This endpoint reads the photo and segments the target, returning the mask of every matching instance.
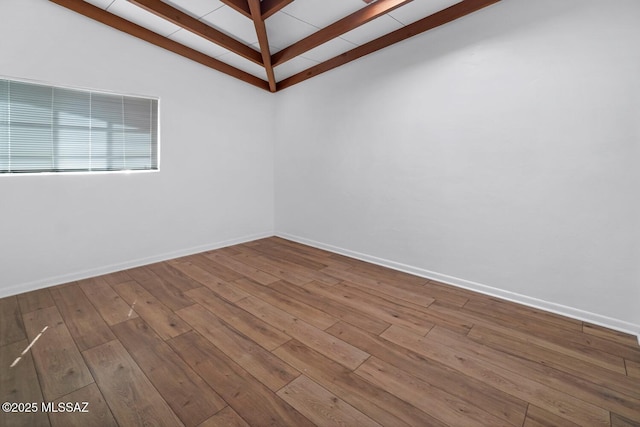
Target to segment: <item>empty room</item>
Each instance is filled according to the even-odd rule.
[[[0,427],[217,426],[516,426],[640,426],[640,4],[633,0],[0,0]]]

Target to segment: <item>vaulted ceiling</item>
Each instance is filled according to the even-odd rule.
[[[69,9],[136,37],[256,86],[274,92],[283,89],[408,38],[455,20],[499,1],[493,0],[229,0],[49,0]]]

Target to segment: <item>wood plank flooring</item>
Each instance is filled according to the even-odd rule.
[[[0,397],[3,402],[37,402],[39,411],[29,413],[0,413],[0,426],[253,426],[640,426],[640,350],[636,337],[410,275],[281,239],[270,238],[0,299]],[[88,402],[87,412],[42,412],[42,402]],[[9,366],[46,326],[46,330],[14,367]]]

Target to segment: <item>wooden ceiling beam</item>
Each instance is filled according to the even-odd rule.
[[[260,0],[248,0],[248,2],[258,39],[262,55],[263,64],[267,75],[270,92],[276,92],[276,85],[274,71],[271,62],[271,57],[266,28],[262,15],[260,5]]]
[[[259,65],[263,65],[261,53],[218,30],[211,27],[200,21],[160,0],[128,0],[132,3],[154,14],[210,41],[243,57]]]
[[[251,19],[251,13],[249,7],[248,0],[220,0],[225,4],[238,12]]]
[[[262,18],[265,20],[280,10],[284,7],[293,2],[293,0],[262,0],[261,4],[261,8]]]
[[[260,5],[261,15],[264,21],[271,16],[293,1],[294,0],[262,0]],[[253,20],[247,0],[220,0],[224,3],[245,16]]]
[[[502,0],[463,0],[463,1],[424,18],[393,32],[344,53],[310,68],[281,81],[277,84],[277,89],[281,90],[311,78],[364,56],[429,30],[453,21],[464,16],[501,1]]]
[[[253,85],[262,89],[268,90],[269,86],[267,82],[250,74],[208,56],[202,53],[160,35],[90,4],[82,0],[49,0],[52,2],[123,32],[165,49],[206,66]]]
[[[331,40],[391,11],[412,1],[413,0],[379,0],[330,25],[318,31],[273,55],[272,62],[274,67],[279,65]]]

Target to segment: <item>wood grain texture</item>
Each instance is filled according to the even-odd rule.
[[[48,289],[42,289],[33,291],[18,295],[18,300],[20,307],[22,313],[24,314],[33,311],[53,306],[54,302],[52,298]]]
[[[145,289],[140,286],[137,282],[133,281],[119,284],[113,287],[130,307],[129,311],[138,313],[156,332],[163,339],[168,339],[179,335],[192,329],[173,311],[167,307]]]
[[[316,281],[331,285],[340,284],[340,280],[332,276],[321,271],[326,265],[304,259],[280,250],[277,247],[261,245],[251,247],[260,254],[259,258],[264,260],[290,273],[294,273],[304,281]]]
[[[237,414],[231,407],[227,406],[216,414],[205,421],[198,427],[250,427],[248,423]]]
[[[274,276],[235,259],[228,256],[212,253],[206,257],[220,264],[237,272],[241,276],[232,280],[238,280],[244,278],[249,278],[263,285],[268,285],[281,279]]]
[[[197,265],[189,263],[182,263],[174,266],[174,267],[198,282],[202,285],[212,290],[215,294],[228,301],[235,302],[250,295],[233,286],[221,279],[215,276]]]
[[[133,280],[126,271],[119,271],[100,276],[100,277],[104,279],[109,285],[115,285],[121,283],[127,282]]]
[[[256,245],[252,246],[252,249],[256,249],[262,254],[270,258],[282,261],[287,261],[289,265],[303,267],[307,272],[318,271],[329,266],[329,265],[324,259],[320,261],[315,256],[305,256],[304,252],[301,253],[297,247],[296,250],[291,250],[294,248],[284,247],[279,244],[274,244],[274,241],[268,240],[262,240]]]
[[[348,368],[355,369],[365,360],[370,356],[368,354],[345,342],[332,336],[321,330],[265,302],[254,297],[249,297],[237,302],[239,306],[261,319],[279,329],[284,333],[307,345],[311,348],[324,354],[328,357]]]
[[[119,427],[114,418],[100,391],[95,383],[89,385],[60,398],[54,402],[56,405],[60,404],[64,405],[69,402],[74,403],[80,403],[82,410],[81,412],[50,412],[49,415],[52,427]],[[84,405],[85,401],[87,405],[85,409]]]
[[[367,263],[363,261],[359,261],[358,263],[354,263],[349,265],[350,270],[364,276],[374,277],[395,283],[402,283],[415,286],[421,286],[423,289],[429,281],[428,279],[400,271],[390,269],[379,265]],[[451,288],[447,290],[453,291]],[[465,296],[462,292],[461,296]]]
[[[416,353],[394,344],[376,335],[368,333],[341,321],[326,331],[357,346],[373,356],[407,372],[416,378],[428,383],[433,387],[438,388],[474,404],[490,414],[516,425],[522,424],[527,408],[526,402],[511,395],[488,385],[484,382],[464,375],[458,371],[436,361],[427,359]]]
[[[640,426],[640,423],[627,419],[617,414],[612,413],[611,416],[611,426],[614,427],[636,427]]]
[[[356,284],[390,296],[391,297],[402,299],[408,302],[426,307],[430,305],[434,302],[434,298],[428,296],[424,289],[423,285],[412,285],[407,283],[393,282],[385,280],[375,279],[349,271],[344,271],[331,268],[327,268],[321,271],[336,277],[342,280]]]
[[[627,373],[627,377],[628,376],[635,379],[640,379],[640,363],[628,360],[625,360],[625,364]]]
[[[640,422],[640,400],[632,398],[615,390],[594,384],[590,381],[586,381],[578,377],[547,367],[543,364],[529,362],[478,344],[469,339],[447,331],[443,329],[434,329],[428,336],[446,345],[453,346],[486,361],[500,366],[538,382],[549,386],[597,407],[610,411],[614,411],[634,419]]]
[[[103,344],[116,338],[112,332],[78,285],[74,284],[69,286],[55,288],[50,291],[61,315],[80,351],[83,351],[92,347]]]
[[[280,281],[270,286],[273,289],[307,304],[315,307],[331,315],[336,318],[347,322],[373,333],[380,333],[390,326],[390,323],[385,322],[364,313],[358,310],[354,310],[350,307],[335,300],[324,296],[309,289],[296,286],[284,281]]]
[[[78,281],[80,287],[102,317],[108,325],[113,325],[123,321],[128,320],[133,317],[139,317],[135,311],[130,313],[131,306],[125,302],[106,281],[103,277]]]
[[[248,250],[251,248],[241,247],[242,253],[234,256],[234,258],[257,269],[264,271],[280,279],[299,286],[303,286],[313,280],[312,278],[302,275],[297,272],[282,267],[272,260],[263,256],[260,252]]]
[[[30,341],[34,340],[44,327],[48,327],[30,350],[37,368],[44,398],[48,401],[52,401],[87,385],[94,381],[67,327],[55,306],[24,314],[25,327]]]
[[[362,426],[381,427],[381,425],[359,411],[333,394],[305,376],[300,376],[285,387],[279,390],[277,394],[313,422],[317,425],[323,425],[342,426],[346,427],[353,426]]]
[[[576,424],[557,416],[534,405],[529,405],[526,418],[523,427],[580,427]]]
[[[441,303],[437,300],[433,304],[428,307],[426,311],[425,316],[435,324],[461,334],[467,334],[475,324],[475,319],[468,316],[458,310],[457,307],[452,307],[445,303]]]
[[[278,237],[269,237],[271,238],[259,240],[262,242],[269,245],[277,251],[284,251],[326,266],[332,266],[346,269],[352,267],[344,260],[357,260],[309,246],[305,245]]]
[[[544,339],[558,346],[564,346],[571,350],[580,352],[595,359],[601,359],[603,363],[609,363],[612,370],[622,372],[620,361],[616,358],[611,357],[612,354],[617,354],[622,357],[640,361],[640,353],[635,346],[631,346],[590,334],[576,334],[564,328],[559,328],[556,323],[551,323],[525,315],[521,315],[506,313],[504,309],[501,310],[494,304],[479,310],[478,306],[482,303],[471,302],[464,307],[463,311],[474,311],[482,313],[484,318],[491,318],[493,322],[500,324],[511,329],[516,329]],[[582,330],[578,326],[575,330]]]
[[[342,282],[335,288],[347,286],[354,290],[363,292],[385,300],[395,306],[404,307],[413,311],[418,311],[421,317],[428,313],[428,306],[419,304],[413,301],[409,301],[406,299],[398,298],[387,293],[381,292],[377,289],[359,285],[359,284],[347,281],[341,281]],[[435,299],[432,298],[432,303],[436,303]]]
[[[561,352],[567,356],[600,366],[613,372],[624,373],[624,365],[622,357],[609,349],[599,349],[587,342],[584,334],[567,331],[557,328],[546,330],[537,327],[529,328],[523,328],[521,324],[511,324],[502,320],[474,313],[464,309],[459,310],[434,304],[430,309],[438,312],[442,315],[467,319],[468,323],[486,326],[496,331],[505,333],[511,336],[517,337],[550,350]],[[628,348],[624,347],[625,353]]]
[[[515,337],[481,326],[475,326],[467,336],[473,340],[506,354],[514,356],[564,372],[589,381],[593,383],[612,390],[618,390],[635,399],[640,399],[640,389],[636,381],[621,373],[614,373],[598,366],[575,358],[568,358],[562,353],[545,349],[521,339],[521,337]]]
[[[260,319],[234,305],[228,303],[220,298],[208,289],[204,288],[189,291],[189,295],[202,306],[216,315],[236,330],[240,332],[268,350],[272,350],[291,339],[291,337]]]
[[[221,264],[215,259],[218,255],[222,255],[227,253],[223,251],[230,251],[234,248],[230,247],[214,251],[206,252],[202,254],[197,254],[177,260],[181,263],[194,264],[215,276],[225,281],[233,281],[247,276],[244,275],[226,266]],[[173,261],[169,261],[169,265],[175,265]]]
[[[331,287],[315,283],[310,283],[307,288],[315,291],[331,299],[339,301],[355,310],[358,310],[389,323],[404,326],[414,330],[417,333],[424,335],[435,325],[424,319],[423,314],[416,310],[393,303],[381,297],[364,292],[356,287],[349,284],[345,283]]]
[[[273,352],[325,388],[371,418],[383,425],[396,426],[445,426],[441,422],[382,388],[375,386],[356,375],[350,370],[326,357],[318,352],[295,340],[290,340]]]
[[[112,341],[82,352],[98,385],[118,424],[122,426],[147,425],[174,427],[183,425],[125,349],[119,341]]]
[[[200,283],[192,279],[187,275],[165,262],[162,262],[149,265],[144,268],[154,273],[158,277],[167,285],[178,289],[181,291],[185,291],[202,286]]]
[[[628,335],[367,263],[278,238],[264,239],[57,286],[33,293],[0,299],[0,395],[6,401],[91,401],[89,414],[0,414],[0,425],[41,426],[179,425],[193,426],[374,425],[393,426],[508,425],[518,427],[563,426],[640,426],[640,347]],[[7,368],[47,324],[49,328],[13,368]]]
[[[560,391],[610,411],[614,411],[640,421],[640,400],[627,394],[627,390],[621,391],[620,383],[624,376],[613,375],[614,379],[620,380],[605,385],[597,384],[597,379],[595,381],[586,380],[576,373],[572,375],[562,371],[548,367],[544,362],[530,361],[501,352],[473,342],[466,338],[440,329],[433,332],[432,338],[437,339],[450,345],[456,345],[473,354],[500,364],[504,367],[532,379],[546,384]]]
[[[318,309],[311,305],[302,303],[297,300],[266,286],[264,286],[247,279],[241,279],[234,282],[235,285],[254,296],[297,317],[318,328],[323,330],[331,326],[336,323],[337,319]]]
[[[226,406],[224,400],[207,385],[143,320],[139,318],[116,324],[113,329],[120,341],[129,353],[176,414],[187,427],[196,426],[204,421]]]
[[[236,363],[273,391],[277,391],[298,376],[299,372],[292,368],[277,357],[243,335],[234,330],[213,314],[200,306],[195,306],[179,310],[178,314],[205,338],[223,352]]]
[[[511,426],[508,422],[498,418],[463,400],[438,388],[431,387],[425,382],[410,375],[402,370],[373,357],[360,366],[355,372],[369,382],[379,387],[383,387],[395,395],[445,423],[449,425],[459,425],[483,427],[488,426]]]
[[[609,340],[634,348],[638,348],[638,337],[633,335],[624,333],[599,326],[583,322],[582,331],[586,334],[597,336]]]
[[[523,308],[517,304],[489,297],[485,299],[475,299],[465,304],[464,309],[484,314],[495,318],[499,320],[503,319],[507,322],[522,322],[523,325],[528,325],[535,324],[547,329],[561,328],[572,331],[578,331],[582,330],[582,322],[574,319],[570,319],[551,313],[529,307]]]
[[[462,307],[469,301],[471,296],[468,291],[462,289],[458,289],[451,286],[442,284],[431,280],[423,285],[427,294],[433,298],[438,302],[452,306]]]
[[[251,425],[262,426],[312,426],[313,424],[287,403],[276,395],[203,337],[194,332],[189,332],[169,341],[173,349],[206,381],[218,392],[237,413]]]
[[[143,267],[127,270],[129,275],[139,284],[148,291],[152,293],[160,301],[172,310],[176,310],[190,305],[194,303],[183,292],[201,286],[198,282],[193,281],[179,274],[173,275],[165,275],[163,265],[154,264],[148,267]],[[121,281],[119,284],[126,283]],[[177,270],[171,269],[172,272]]]
[[[566,419],[577,420],[586,425],[598,425],[605,426],[609,424],[607,411],[558,391],[501,366],[501,360],[487,361],[483,358],[474,357],[473,351],[463,351],[457,347],[452,347],[430,336],[440,328],[435,328],[425,337],[408,333],[404,330],[393,325],[380,336],[388,340],[446,365],[476,379],[483,381],[495,388],[536,405]]]
[[[0,299],[0,346],[4,346],[25,339],[26,335],[20,310],[17,297],[13,296]]]
[[[0,369],[2,369],[0,376],[0,396],[1,402],[19,403],[36,402],[39,406],[43,399],[40,385],[31,354],[27,353],[14,368],[8,368],[28,345],[29,341],[25,339],[6,345],[0,346]],[[39,410],[35,412],[9,413],[0,411],[0,425],[6,427],[29,426],[37,427],[50,425],[47,415]]]

